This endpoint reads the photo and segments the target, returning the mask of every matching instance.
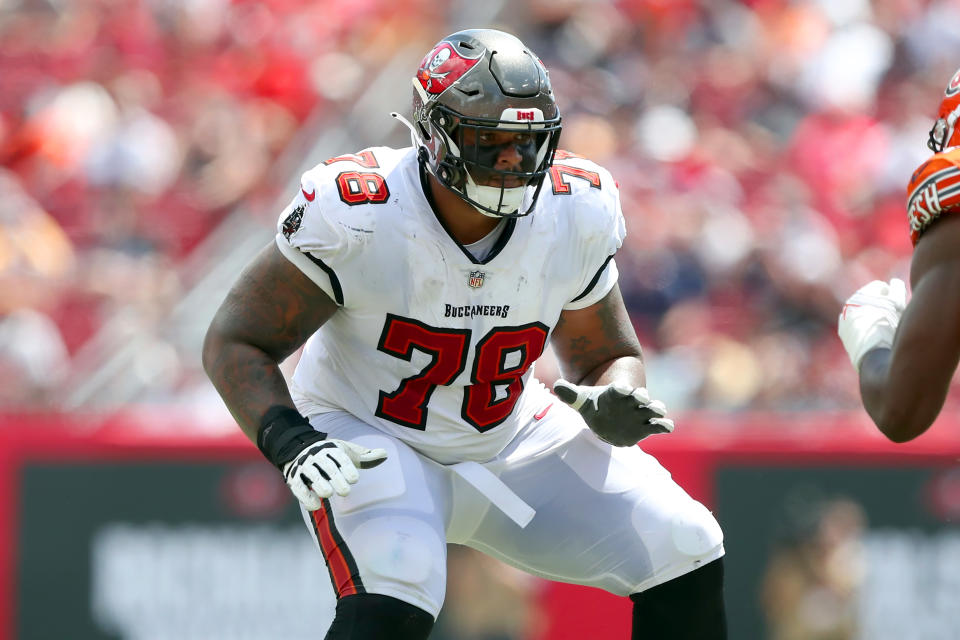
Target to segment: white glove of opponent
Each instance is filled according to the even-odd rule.
[[[651,399],[645,387],[634,388],[621,383],[596,386],[580,386],[561,379],[553,385],[553,391],[562,401],[578,410],[591,430],[603,440],[615,446],[631,446],[650,435],[661,433],[671,433],[674,429],[674,422],[666,416],[666,407],[661,401]]]
[[[386,459],[388,453],[383,449],[370,449],[348,441],[333,439],[318,441],[308,446],[283,468],[283,475],[292,493],[307,509],[312,511],[322,507],[322,499],[328,498],[335,492],[342,497],[348,495],[352,485],[358,481],[359,475],[357,468],[366,469],[376,466]]]
[[[838,333],[855,369],[859,371],[862,360],[866,353],[873,349],[881,347],[892,347],[894,336],[902,313],[906,305],[906,285],[902,280],[894,278],[889,283],[877,280],[871,282],[857,290],[845,303],[838,319]]]

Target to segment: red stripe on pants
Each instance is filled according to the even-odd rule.
[[[342,550],[336,541],[327,512],[329,504],[325,499],[323,507],[311,513],[322,551],[334,581],[334,586],[338,598],[358,593],[358,589]]]

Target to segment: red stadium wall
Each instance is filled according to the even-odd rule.
[[[725,531],[727,553],[726,566],[726,596],[731,637],[745,640],[766,638],[760,607],[760,575],[765,567],[772,537],[770,521],[779,517],[768,497],[765,504],[743,510],[729,494],[721,495],[717,480],[735,474],[745,477],[747,486],[731,487],[747,506],[753,500],[751,478],[759,485],[774,483],[770,492],[788,494],[789,484],[799,484],[805,489],[823,484],[822,496],[850,496],[864,504],[871,527],[960,531],[960,422],[946,416],[917,441],[898,445],[885,440],[862,414],[798,414],[691,416],[678,421],[678,431],[668,437],[656,437],[644,442],[644,449],[657,457],[682,487],[713,510]],[[603,592],[550,583],[543,597],[546,626],[535,635],[536,640],[588,638],[629,638],[631,603]],[[940,626],[932,626],[930,638],[954,638],[956,632],[952,611],[939,610]],[[919,478],[903,496],[891,495],[900,475],[908,473]],[[899,627],[889,629],[887,637],[911,637]],[[857,479],[868,475],[872,479],[867,488],[858,487]],[[790,475],[787,482],[773,476]],[[911,590],[907,579],[902,590]],[[897,621],[909,627],[911,620]]]
[[[143,522],[183,509],[185,518],[251,522],[285,515],[294,524],[298,516],[287,498],[273,500],[262,484],[233,485],[242,475],[235,469],[264,469],[254,448],[236,431],[220,437],[171,432],[170,425],[185,424],[189,416],[141,413],[100,419],[59,416],[7,416],[0,420],[0,640],[53,634],[30,625],[54,624],[43,617],[51,602],[90,617],[83,590],[90,582],[83,564],[72,577],[66,559],[85,553],[84,536],[95,528],[95,513],[144,508]],[[956,472],[960,450],[960,423],[945,418],[916,442],[895,446],[877,435],[862,415],[756,415],[688,416],[678,421],[678,431],[668,437],[653,437],[644,448],[655,455],[685,489],[714,510],[727,534],[728,601],[734,638],[762,638],[762,617],[757,604],[757,575],[764,567],[768,534],[776,524],[772,504],[794,484],[824,485],[826,490],[852,496],[863,505],[871,524],[887,530],[926,530],[930,536],[955,532],[960,518],[960,481]],[[629,637],[629,602],[599,592],[549,583],[541,594],[542,624],[531,635],[531,640]],[[264,500],[230,501],[231,486],[242,486]],[[129,486],[116,488],[140,493],[113,501],[111,478]],[[62,560],[52,560],[75,539],[81,542]],[[73,638],[108,637],[92,631],[72,634]],[[165,487],[183,482],[172,497],[164,497]],[[73,592],[57,594],[59,584],[75,584]]]

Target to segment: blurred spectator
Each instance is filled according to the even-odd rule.
[[[21,187],[15,175],[0,168],[0,378],[5,381],[0,387],[0,406],[29,406],[35,403],[44,403],[53,397],[64,380],[69,368],[69,356],[62,336],[56,324],[48,314],[53,310],[70,280],[75,261],[73,246],[59,225]]]
[[[860,505],[843,497],[792,504],[784,521],[789,523],[768,563],[762,586],[762,603],[767,619],[769,640],[854,640],[859,637],[857,626],[859,589],[863,581],[865,560],[862,539],[865,527],[865,515]]]
[[[448,566],[447,599],[431,638],[438,640],[520,640],[533,637],[542,621],[538,619],[537,593],[542,584],[540,580],[470,548],[459,545],[448,545]]]
[[[798,410],[859,407],[855,377],[846,370],[834,326],[839,305],[860,282],[905,275],[910,255],[904,201],[908,175],[928,153],[924,145],[943,84],[960,64],[960,37],[953,28],[960,11],[956,1],[678,0],[536,0],[523,6],[490,4],[486,14],[530,43],[551,69],[566,125],[560,146],[607,165],[621,186],[629,234],[619,260],[623,293],[649,356],[650,384],[674,411],[693,408]],[[234,210],[245,205],[257,210],[267,238],[281,188],[275,165],[281,156],[305,150],[317,135],[316,123],[348,113],[381,84],[373,82],[404,43],[428,44],[480,13],[468,3],[434,4],[425,0],[176,2],[87,0],[57,6],[45,0],[6,0],[0,3],[0,190],[18,192],[16,209],[42,212],[0,220],[0,266],[3,313],[29,308],[52,321],[71,357],[116,317],[156,337],[168,374],[152,377],[149,397],[194,399],[200,359],[164,333],[167,313],[198,277],[195,250]],[[45,236],[45,251],[10,249],[23,223]],[[408,94],[373,93],[384,110],[405,111]],[[89,376],[92,358],[68,359],[72,378]],[[358,149],[369,142],[358,129],[349,133]],[[1,404],[37,404],[38,398],[23,396]]]
[[[33,402],[44,403],[55,399],[54,395],[65,378],[69,361],[67,351],[56,325],[49,317],[28,308],[23,308],[0,317],[0,377],[5,381],[0,387],[0,406],[23,406]]]

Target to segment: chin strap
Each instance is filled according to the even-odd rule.
[[[413,124],[403,116],[397,112],[392,112],[389,114],[400,122],[410,130],[411,140],[412,146],[417,147],[423,147]]]
[[[410,137],[412,146],[417,149],[417,154],[418,160],[422,166],[432,173],[428,162],[429,154],[426,148],[422,143],[413,124],[403,116],[395,111],[389,114],[410,130]]]

